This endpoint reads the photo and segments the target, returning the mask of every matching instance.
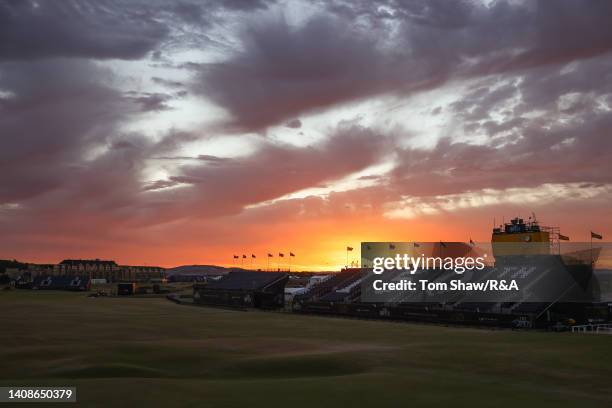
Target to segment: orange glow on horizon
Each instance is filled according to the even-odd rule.
[[[240,266],[250,269],[279,269],[297,271],[337,271],[346,264],[346,246],[355,248],[348,255],[348,263],[360,261],[360,243],[368,241],[415,241],[419,242],[456,241],[467,242],[471,239],[477,242],[489,242],[494,214],[514,214],[518,212],[497,210],[484,212],[473,209],[454,213],[446,213],[411,219],[389,219],[378,214],[346,216],[338,218],[313,218],[296,222],[244,223],[239,220],[225,220],[221,223],[204,227],[193,225],[181,226],[175,232],[162,231],[144,236],[132,236],[124,241],[118,240],[101,240],[94,244],[61,236],[51,237],[35,241],[20,253],[0,254],[0,258],[15,259],[26,262],[43,263],[56,263],[68,258],[85,259],[112,259],[123,265],[153,265],[165,267],[173,267],[183,265],[198,265]],[[570,220],[562,213],[552,213],[544,219],[540,219],[542,225],[562,225],[562,232],[571,236],[574,242],[587,241],[590,229],[603,233],[605,238],[609,237],[609,231],[599,221],[598,214],[588,214],[581,220]],[[53,248],[60,242],[66,239],[65,248]],[[275,255],[268,262],[267,253]],[[285,253],[284,259],[278,256],[279,252]],[[296,256],[291,258],[288,252],[293,252]],[[232,259],[235,254],[241,257],[236,260]],[[252,261],[251,254],[258,257]],[[248,257],[243,261],[242,254]]]

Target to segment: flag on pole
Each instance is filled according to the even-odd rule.
[[[471,246],[475,246],[475,243],[470,237],[469,242]]]
[[[268,257],[272,257],[274,256],[270,253],[268,253]]]
[[[248,258],[247,257],[247,256],[243,254],[242,257],[244,259]]]
[[[601,234],[597,234],[597,233],[591,231],[591,238],[602,240],[603,238]]]
[[[233,255],[234,260],[235,259],[239,259],[239,256],[237,255]]]
[[[257,257],[253,254],[252,253],[251,258],[255,258]]]
[[[290,256],[293,257],[295,257],[295,254],[291,252],[290,251]]]
[[[279,254],[279,257],[284,257],[284,254],[279,252],[278,256]]]
[[[440,240],[440,245],[445,248],[447,247],[445,243],[441,241]]]
[[[348,251],[353,251],[353,247],[347,246],[346,249]]]
[[[389,249],[391,250],[395,250],[396,248],[397,247],[393,244],[389,244]]]
[[[559,234],[559,240],[569,241],[570,239],[569,237],[561,234]]]
[[[413,243],[413,244],[415,248],[420,247],[420,244],[416,242]]]

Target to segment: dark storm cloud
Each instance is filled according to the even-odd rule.
[[[249,129],[260,129],[305,112],[325,108],[336,104],[382,93],[408,95],[414,91],[436,87],[451,78],[477,77],[496,73],[521,70],[587,58],[609,52],[612,48],[611,2],[603,1],[584,2],[560,1],[553,6],[546,1],[528,2],[520,4],[498,1],[488,7],[476,2],[415,1],[411,2],[382,2],[387,8],[381,9],[381,3],[367,2],[335,2],[327,6],[334,16],[321,14],[313,16],[301,26],[291,26],[282,18],[253,22],[244,32],[241,49],[218,64],[202,66],[195,90],[228,110],[233,116],[233,125]]]
[[[148,141],[132,137],[129,142],[132,146],[114,146],[108,149],[95,158],[81,162],[69,172],[64,172],[61,181],[52,189],[39,193],[35,198],[21,201],[17,210],[0,215],[0,226],[13,232],[15,239],[25,236],[27,241],[36,242],[36,237],[52,237],[51,240],[58,243],[67,240],[77,246],[82,239],[94,245],[122,232],[118,230],[132,219],[138,211],[147,212],[148,205],[138,206],[138,193],[142,190],[139,178],[143,162],[147,155]],[[47,163],[58,168],[39,168],[39,171],[50,171],[57,175],[63,168],[60,163]]]
[[[96,1],[92,2],[65,0],[67,1],[21,1],[1,0],[0,5],[0,60],[17,60],[56,57],[76,57],[100,59],[114,58],[135,59],[142,57],[157,46],[169,33],[168,28],[153,18],[153,14],[143,4],[124,2]]]
[[[73,174],[89,149],[105,142],[112,132],[114,124],[124,116],[127,105],[123,101],[119,92],[104,85],[101,79],[109,76],[110,72],[86,62],[53,60],[35,63],[0,63],[0,89],[6,93],[0,100],[0,132],[2,139],[0,153],[0,202],[18,201],[58,187]]]
[[[389,72],[382,69],[385,64],[390,62],[377,46],[373,39],[346,26],[344,22],[320,16],[297,29],[291,27],[283,20],[259,22],[244,34],[244,52],[238,53],[226,62],[204,66],[196,91],[200,92],[228,109],[235,116],[237,126],[258,129],[282,120],[293,114],[312,109],[322,108],[332,104],[364,95],[379,87]]]
[[[20,211],[8,214],[0,214],[2,223],[8,223],[11,228],[38,228],[42,225],[57,229],[57,224],[87,227],[129,219],[138,204],[137,194],[141,189],[140,177],[146,161],[150,157],[166,153],[180,142],[193,138],[180,133],[170,134],[155,143],[142,135],[122,133],[120,126],[137,115],[156,106],[143,106],[142,101],[108,86],[113,77],[111,71],[83,60],[63,59],[31,62],[0,63],[0,130],[2,135],[0,154],[0,204],[17,203]]]
[[[185,22],[192,24],[201,24],[205,22],[205,13],[203,5],[193,2],[179,2],[169,8],[175,13],[175,15],[181,19]]]

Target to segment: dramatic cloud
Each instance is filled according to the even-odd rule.
[[[168,34],[168,28],[154,19],[141,4],[120,3],[104,1],[98,1],[90,3],[79,1],[36,1],[32,0],[20,1],[2,0],[0,4],[0,60],[30,59],[56,57],[77,57],[101,59],[113,58],[134,59],[142,57],[157,46]]]
[[[226,60],[203,67],[194,89],[226,108],[233,117],[233,124],[241,128],[260,129],[301,113],[324,108],[344,102],[384,93],[409,94],[416,91],[433,88],[450,79],[471,77],[562,63],[598,55],[612,50],[612,29],[606,20],[612,13],[612,4],[604,1],[581,3],[573,1],[561,1],[552,6],[546,1],[518,3],[496,2],[489,7],[477,2],[388,2],[383,14],[379,4],[368,2],[352,8],[349,3],[330,6],[336,17],[325,14],[316,15],[296,27],[281,18],[253,22],[242,35],[242,48]]]
[[[244,33],[244,51],[238,53],[229,61],[204,66],[196,90],[228,109],[241,127],[258,129],[278,122],[288,117],[310,109],[319,109],[335,103],[365,95],[380,87],[388,73],[382,68],[391,62],[378,48],[375,40],[364,33],[346,26],[346,22],[321,16],[310,19],[304,26],[297,28],[291,27],[284,19],[258,22]]]
[[[545,130],[527,129],[529,133],[515,142],[496,147],[463,143],[453,143],[448,139],[442,139],[433,150],[417,149],[408,149],[400,152],[400,164],[392,172],[390,181],[398,193],[414,196],[430,196],[475,191],[485,188],[503,189],[516,186],[533,187],[546,183],[589,182],[596,183],[612,183],[612,141],[609,136],[612,131],[612,115],[588,118],[586,123],[559,129]]]
[[[90,149],[102,145],[112,137],[117,121],[125,117],[128,104],[122,100],[120,93],[104,85],[100,78],[106,78],[110,73],[87,62],[53,60],[36,63],[0,63],[0,89],[6,95],[0,98],[0,132],[3,136],[0,152],[0,202],[16,202],[57,187],[74,175]]]
[[[183,209],[177,214],[225,215],[238,213],[247,206],[263,202],[328,181],[333,181],[363,169],[379,162],[390,145],[390,140],[359,127],[341,127],[326,141],[320,144],[304,148],[263,143],[255,153],[247,157],[224,161],[219,158],[198,157],[208,163],[196,165],[186,165],[180,169],[180,174],[173,176],[168,180],[157,181],[150,187],[163,188],[180,184],[192,186],[190,188],[161,194],[169,199],[169,207],[175,211],[178,204]],[[185,213],[185,206],[192,207]]]
[[[149,261],[151,250],[157,263],[223,261],[236,244],[266,250],[268,245],[299,245],[333,258],[347,244],[369,239],[462,239],[467,227],[488,232],[489,220],[470,223],[457,220],[522,211],[543,211],[577,231],[612,215],[612,24],[611,1],[411,1],[379,0],[304,2],[187,0],[172,4],[160,1],[0,1],[0,231],[0,257],[53,261],[64,256],[122,257],[137,262]],[[581,219],[564,220],[569,212],[583,215]],[[314,256],[307,262],[325,264]]]

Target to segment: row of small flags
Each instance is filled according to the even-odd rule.
[[[602,240],[603,236],[594,232],[591,232],[591,238]],[[559,234],[559,240],[564,240],[569,241],[570,239],[569,237],[561,234]],[[241,259],[239,258],[248,259],[247,255],[241,255],[243,256],[237,255],[233,255],[233,259]],[[396,246],[393,244],[389,244],[389,250],[395,250]],[[354,249],[353,247],[347,246],[345,251],[353,251]],[[471,246],[475,246],[475,242],[470,238],[469,243]],[[440,241],[440,245],[443,247],[448,247],[444,242]],[[278,252],[278,256],[283,258],[286,254]],[[413,245],[415,247],[421,247],[419,243],[414,242]],[[296,256],[293,252],[289,252],[289,257],[294,257]],[[266,254],[270,258],[274,257],[274,255],[270,253]],[[251,254],[251,258],[256,259],[256,255]],[[370,250],[372,248],[367,244],[366,249]]]
[[[594,233],[596,232],[591,231],[591,239],[595,239],[602,240],[603,238],[602,234]],[[570,239],[569,237],[562,234],[559,234],[558,237],[559,240],[569,241]]]
[[[595,239],[602,240],[603,238],[603,236],[602,235],[591,231],[591,239]],[[569,241],[570,239],[569,237],[559,233],[558,235],[558,239],[560,240]]]
[[[602,240],[603,236],[600,234],[591,231],[591,239],[597,239]],[[243,254],[242,256],[238,255],[233,255],[234,259],[248,259],[247,255]],[[559,234],[559,240],[569,241],[570,239],[569,237],[561,234]],[[393,244],[389,244],[389,249],[394,251],[397,247]],[[472,246],[476,245],[474,241],[470,238],[468,243]],[[355,250],[353,247],[347,246],[346,249],[347,252]],[[413,245],[415,248],[420,247],[419,243],[414,242]],[[444,242],[440,241],[440,245],[446,248],[447,246]],[[282,258],[286,255],[283,253],[279,252],[278,256]],[[296,256],[293,252],[289,252],[289,257],[294,257]],[[274,257],[274,255],[268,252],[267,257],[270,258]],[[255,259],[257,258],[255,254],[251,254],[251,258]],[[365,249],[370,250],[371,248],[368,244]]]
[[[235,259],[239,259],[242,257],[243,259],[247,259],[248,258],[246,254],[245,256],[244,253],[242,256],[238,255],[233,255],[234,260]],[[295,253],[289,252],[289,256],[291,257],[295,257],[297,255],[293,254]],[[278,253],[279,258],[280,257],[284,257],[286,255],[283,253]],[[268,253],[267,256],[271,258],[275,256],[274,255],[270,253]],[[251,258],[256,259],[257,257],[256,255],[252,254],[251,253]]]
[[[603,239],[603,235],[595,233],[596,232],[591,231],[591,238],[599,239]],[[559,234],[559,240],[564,241],[569,241],[569,237],[567,235]],[[414,247],[417,248],[421,246],[418,242],[413,242]],[[470,240],[470,244],[471,246],[475,246],[476,244],[472,239],[471,237]],[[395,249],[395,245],[393,244],[389,244],[389,249]],[[444,242],[440,241],[440,245],[445,248],[446,248],[446,244]],[[347,252],[348,251],[352,251],[354,247],[346,247]],[[366,245],[366,249],[368,250],[373,249],[368,245]]]
[[[591,231],[591,238],[594,239],[602,240],[603,236],[600,234]],[[569,241],[570,239],[569,237],[561,234],[559,234],[558,237],[559,240]],[[389,244],[389,249],[394,251],[397,247],[393,244]],[[468,243],[472,246],[476,245],[474,241],[470,238]],[[448,246],[443,242],[441,241],[439,242],[441,246],[446,248]],[[413,245],[415,248],[420,247],[419,243],[414,242]],[[346,250],[348,251],[352,251],[354,247],[351,247],[347,246]],[[369,250],[372,248],[368,245],[366,245],[366,249]]]

